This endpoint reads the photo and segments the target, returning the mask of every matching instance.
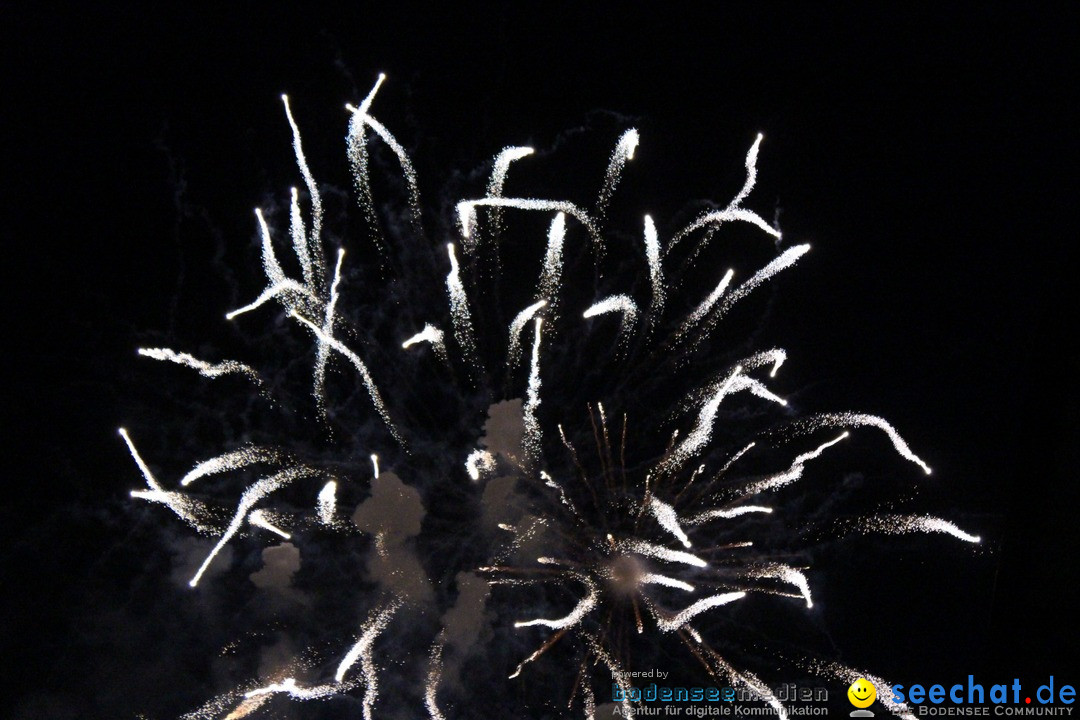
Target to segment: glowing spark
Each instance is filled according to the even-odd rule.
[[[318,339],[345,356],[356,368],[360,374],[366,389],[378,413],[398,443],[404,447],[406,443],[392,422],[378,389],[366,365],[360,357],[337,339],[327,334],[323,330],[295,312],[290,312],[292,317],[310,329]]]
[[[534,151],[531,147],[506,147],[494,159],[492,174],[488,184],[486,193],[488,197],[502,197],[503,189],[511,163],[519,159],[532,155]],[[502,228],[502,210],[498,208],[493,208],[489,216],[494,235],[498,235]],[[473,254],[476,250],[478,239],[471,234],[464,238],[464,246],[467,254]]]
[[[476,218],[476,207],[482,206],[497,207],[501,208],[505,207],[531,211],[554,211],[564,213],[577,219],[589,232],[595,242],[599,245],[599,233],[594,223],[585,211],[575,204],[565,201],[519,198],[500,198],[461,201],[458,205],[458,213],[463,237],[469,238],[475,230]]]
[[[305,701],[319,699],[324,699],[341,692],[342,688],[338,685],[321,685],[307,688],[297,685],[294,678],[287,678],[279,683],[274,683],[267,686],[255,689],[245,693],[245,698],[252,698],[277,694],[286,694],[295,699]]]
[[[198,530],[203,531],[207,530],[206,526],[201,522],[197,512],[198,505],[181,493],[173,491],[167,491],[160,485],[136,449],[125,428],[119,428],[118,432],[125,442],[133,459],[143,475],[151,491],[132,491],[130,496],[164,504],[179,517]]]
[[[659,316],[662,312],[665,302],[665,290],[663,282],[661,265],[660,248],[657,231],[653,220],[650,215],[645,215],[644,222],[644,237],[652,291],[652,301],[650,312],[655,316]]]
[[[371,720],[372,708],[378,696],[377,667],[374,662],[371,652],[375,641],[387,626],[400,605],[400,600],[394,600],[382,609],[373,612],[366,623],[358,640],[339,665],[335,674],[335,682],[342,683],[346,674],[359,659],[360,663],[360,674],[365,686],[363,701],[363,715],[365,720]]]
[[[617,294],[604,299],[594,304],[585,310],[582,317],[587,319],[608,313],[617,312],[622,313],[622,318],[619,332],[625,336],[629,329],[636,321],[638,313],[637,306],[631,298],[624,294]]]
[[[720,307],[710,321],[710,327],[721,317],[736,303],[764,283],[780,272],[792,266],[805,254],[810,250],[810,244],[803,244],[788,249],[757,272],[748,280],[725,297]]]
[[[245,518],[255,504],[271,493],[289,484],[297,479],[315,474],[313,470],[307,468],[298,467],[286,469],[266,478],[261,479],[244,491],[233,518],[228,527],[215,546],[208,555],[189,583],[192,588],[196,587],[207,568],[220,551],[239,530]]]
[[[688,524],[695,525],[703,523],[713,519],[728,519],[751,513],[772,513],[774,509],[764,506],[748,505],[738,507],[725,509],[714,509],[705,511],[686,520]]]
[[[611,155],[605,175],[605,179],[596,206],[596,216],[602,218],[620,179],[622,171],[627,161],[632,160],[636,148],[639,142],[639,135],[636,129],[631,128],[623,133]]]
[[[329,525],[334,525],[334,516],[336,509],[336,495],[337,483],[332,480],[327,482],[317,496],[317,510],[320,524]]]
[[[442,669],[442,653],[443,647],[440,642],[436,642],[432,647],[429,662],[429,668],[425,686],[425,706],[428,711],[431,720],[445,720],[437,705],[437,690],[441,679]]]
[[[212,475],[239,469],[254,464],[262,464],[279,463],[282,459],[281,453],[271,448],[248,446],[210,459],[199,463],[180,480],[180,485],[185,487],[197,480]]]
[[[734,271],[729,268],[714,290],[688,315],[676,335],[677,339],[683,337],[709,313],[720,297],[725,292],[733,277]]]
[[[274,533],[287,540],[291,539],[291,535],[287,532],[271,523],[267,518],[265,513],[261,510],[257,509],[248,514],[248,520],[251,525],[262,528]]]
[[[256,209],[255,213],[257,218],[262,238],[262,259],[264,271],[269,283],[268,288],[252,303],[227,313],[225,318],[231,320],[240,315],[256,309],[270,300],[283,295],[285,308],[293,312],[297,306],[296,297],[305,298],[311,301],[315,307],[322,303],[319,296],[308,286],[287,278],[276,257],[269,229],[260,209]],[[297,253],[303,263],[306,252],[303,248],[303,238],[294,238]]]
[[[760,143],[764,136],[759,134],[749,151],[746,158],[747,177],[743,187],[733,200],[722,210],[705,213],[674,236],[666,252],[671,253],[675,246],[692,233],[707,226],[717,227],[725,223],[742,221],[753,225],[779,240],[781,233],[770,225],[757,214],[740,207],[741,202],[748,196],[756,181],[756,164]],[[704,246],[704,241],[698,249]]]
[[[553,218],[548,234],[548,240],[538,291],[539,299],[547,299],[554,307],[558,294],[559,286],[561,279],[563,245],[565,236],[565,214],[560,212]]]
[[[640,576],[639,581],[642,585],[655,584],[680,589],[687,591],[692,591],[695,589],[693,585],[683,581],[663,575],[651,573],[645,573]]]
[[[779,369],[787,359],[787,354],[785,350],[777,348],[757,352],[739,362],[746,370],[753,370],[766,364],[772,364],[772,368],[770,372],[770,377],[775,377]]]
[[[539,373],[539,353],[541,338],[542,318],[535,318],[534,323],[535,330],[529,379],[524,408],[524,419],[525,435],[523,441],[524,446],[532,458],[538,457],[541,449],[541,430],[539,422],[536,416],[536,412],[541,402],[540,394],[541,384]]]
[[[305,243],[295,243],[299,256],[301,247],[306,247],[305,257],[301,255],[300,259],[304,266],[305,281],[309,284],[321,284],[324,272],[322,256],[318,245],[320,238],[323,213],[321,200],[316,183],[308,166],[302,147],[300,131],[293,117],[287,95],[282,94],[282,99],[293,136],[294,154],[309,194],[312,207],[312,226]],[[299,229],[303,234],[303,229],[301,225]]]
[[[414,229],[420,231],[420,200],[416,172],[405,149],[389,131],[389,130],[367,112],[375,93],[384,79],[385,75],[380,75],[379,79],[370,94],[358,108],[347,103],[346,108],[352,113],[349,132],[350,140],[350,155],[354,157],[354,166],[366,171],[366,159],[359,157],[365,154],[365,138],[364,127],[370,127],[395,154],[401,167],[409,189],[409,203],[413,217]]]
[[[419,332],[409,338],[402,343],[402,348],[407,349],[412,346],[422,342],[427,342],[432,346],[436,353],[443,362],[447,364],[450,362],[445,344],[443,331],[430,324],[425,324],[424,328]]]
[[[508,170],[512,162],[533,155],[535,150],[531,147],[519,147],[507,146],[495,158],[492,174],[487,187],[487,193],[489,197],[501,197]]]
[[[318,298],[307,288],[291,280],[286,280],[279,283],[271,285],[250,304],[226,313],[225,318],[231,320],[240,315],[256,309],[272,299],[287,293],[295,293],[307,296],[315,302]]]
[[[194,369],[202,376],[213,379],[228,374],[241,374],[247,376],[258,385],[262,385],[262,380],[256,371],[248,365],[236,361],[228,360],[218,363],[209,363],[198,359],[188,353],[179,353],[167,348],[137,348],[138,355],[161,361],[171,362]]]
[[[707,562],[695,555],[686,552],[674,550],[648,542],[637,540],[631,540],[618,543],[620,549],[660,560],[685,564],[697,567],[707,567]]]
[[[930,475],[932,471],[928,465],[911,451],[909,447],[893,426],[882,418],[867,414],[848,412],[829,413],[812,416],[797,423],[797,428],[804,432],[808,432],[824,427],[853,427],[868,426],[875,427],[886,433],[898,453],[906,459],[921,467],[926,475]]]
[[[656,619],[659,627],[662,631],[669,632],[678,629],[698,615],[710,609],[721,606],[745,597],[746,593],[741,591],[714,595],[699,600],[670,618],[656,612]]]
[[[684,547],[690,548],[692,544],[685,532],[681,528],[678,517],[673,507],[659,500],[653,496],[649,498],[648,508],[650,512],[660,525],[678,539]]]
[[[594,583],[583,575],[573,575],[587,586],[589,592],[575,607],[569,614],[562,618],[552,620],[546,619],[537,619],[526,621],[520,621],[513,623],[516,628],[535,626],[543,626],[558,630],[575,626],[580,623],[587,613],[596,606],[599,594],[598,589]]]
[[[447,249],[451,268],[446,280],[447,291],[449,295],[455,336],[466,357],[476,364],[476,347],[474,333],[465,289],[461,280],[455,249],[453,243],[447,243]]]
[[[573,504],[567,496],[565,491],[562,486],[555,482],[553,478],[545,471],[540,471],[540,477],[545,481],[545,485],[556,490],[559,496],[560,502],[576,515],[577,512]]]
[[[711,439],[713,424],[720,404],[723,399],[730,391],[735,380],[741,374],[742,366],[737,366],[732,372],[724,383],[720,384],[717,389],[702,407],[694,427],[688,435],[673,452],[664,465],[665,470],[672,471],[682,467],[688,459],[697,454]]]
[[[807,578],[801,571],[784,564],[775,563],[759,567],[751,568],[747,576],[753,579],[776,579],[796,587],[805,601],[807,608],[813,607],[812,599]]]
[[[539,300],[518,313],[512,321],[509,327],[509,335],[507,359],[508,368],[512,370],[516,367],[520,359],[521,349],[521,335],[525,326],[539,310],[547,305],[547,300]]]
[[[379,476],[379,460],[377,454],[371,454],[370,458],[373,468],[373,475],[376,480]]]
[[[322,330],[323,335],[327,337],[333,337],[335,320],[335,312],[338,299],[338,288],[341,277],[342,262],[345,254],[343,249],[339,249],[329,298],[325,308]],[[326,365],[329,357],[330,349],[327,343],[320,340],[317,345],[317,355],[314,373],[313,394],[320,410],[325,416],[325,379]]]
[[[495,457],[489,452],[485,450],[476,449],[469,454],[465,463],[466,470],[470,478],[474,481],[478,481],[482,475],[490,472],[495,469]]]
[[[927,515],[903,515],[897,514],[871,517],[864,522],[861,529],[865,532],[874,531],[883,532],[889,534],[901,534],[921,532],[930,533],[941,533],[950,535],[964,541],[977,544],[981,542],[981,538],[963,531],[953,523],[944,519]]]
[[[806,462],[817,458],[828,448],[849,437],[849,433],[845,431],[836,438],[821,445],[812,451],[797,456],[787,470],[751,484],[739,494],[745,497],[781,487],[801,479],[804,471]]]

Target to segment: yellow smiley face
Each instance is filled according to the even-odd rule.
[[[866,708],[872,704],[876,698],[876,690],[873,684],[862,678],[860,678],[849,686],[847,695],[851,704],[857,708]]]

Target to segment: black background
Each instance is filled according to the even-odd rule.
[[[879,599],[895,591],[903,599],[868,609],[835,597],[829,621],[836,643],[920,682],[978,677],[1040,681],[1050,674],[1076,682],[1076,360],[1072,248],[1076,241],[1076,5],[960,5],[945,9],[887,12],[859,5],[657,5],[644,11],[603,4],[587,11],[556,3],[429,8],[401,2],[383,5],[356,3],[337,13],[240,3],[227,10],[105,9],[5,3],[0,10],[3,39],[3,246],[5,277],[5,478],[2,498],[4,678],[18,689],[3,705],[65,686],[90,690],[89,677],[110,683],[108,647],[89,647],[81,638],[97,604],[124,598],[128,569],[110,566],[107,554],[124,541],[124,529],[107,520],[136,480],[114,428],[123,423],[136,363],[132,350],[148,330],[198,337],[186,313],[200,287],[177,276],[221,243],[244,250],[254,237],[249,208],[293,179],[279,93],[289,91],[316,169],[344,186],[342,103],[362,98],[379,70],[390,74],[378,115],[411,147],[428,189],[455,170],[471,170],[505,144],[547,141],[599,109],[619,113],[642,129],[641,157],[660,213],[678,211],[680,198],[727,198],[740,181],[742,155],[756,131],[766,133],[755,207],[768,217],[776,205],[787,236],[813,241],[816,250],[786,279],[775,326],[815,407],[865,408],[891,419],[949,487],[945,509],[989,539],[967,568],[922,552],[852,583]],[[133,689],[132,713],[149,688]]]

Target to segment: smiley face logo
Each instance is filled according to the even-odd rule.
[[[852,705],[858,708],[865,708],[871,705],[876,698],[876,688],[864,678],[858,678],[848,689],[847,696]]]

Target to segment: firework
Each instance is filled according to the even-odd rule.
[[[429,542],[447,545],[472,532],[470,550],[485,560],[452,568],[496,587],[490,601],[521,609],[507,630],[536,645],[506,675],[515,679],[560,647],[578,672],[567,705],[593,717],[600,667],[617,681],[633,660],[618,640],[625,625],[641,637],[674,638],[717,680],[745,690],[786,717],[785,708],[758,677],[717,652],[695,624],[759,594],[795,599],[812,608],[813,571],[758,550],[747,533],[758,523],[785,515],[785,504],[773,494],[805,478],[808,468],[862,426],[882,431],[898,455],[929,474],[931,470],[885,419],[858,413],[833,413],[794,419],[782,414],[765,433],[742,433],[725,421],[727,408],[758,401],[787,412],[787,401],[768,385],[788,355],[776,347],[723,362],[701,361],[701,349],[714,347],[716,330],[735,306],[807,254],[809,244],[786,247],[751,274],[729,267],[703,299],[684,289],[687,311],[669,310],[689,268],[723,226],[739,222],[782,244],[782,233],[745,205],[756,183],[761,134],[749,146],[744,184],[725,207],[704,212],[665,240],[653,217],[643,216],[634,248],[607,242],[605,230],[612,199],[641,139],[633,128],[617,139],[595,201],[504,196],[510,170],[535,154],[531,147],[507,147],[495,156],[484,196],[455,202],[457,242],[429,243],[443,276],[418,287],[446,289],[438,307],[418,303],[394,329],[391,347],[377,351],[361,342],[360,324],[344,309],[349,288],[345,248],[328,248],[323,233],[326,213],[287,97],[282,98],[310,210],[307,222],[298,190],[289,193],[289,236],[296,263],[280,258],[266,213],[255,210],[266,286],[251,302],[225,314],[231,322],[273,305],[313,341],[312,393],[318,422],[329,423],[333,399],[327,377],[340,357],[357,373],[367,399],[359,413],[372,412],[390,436],[388,451],[404,469],[424,455],[444,472],[424,488],[430,498],[457,498],[472,513],[464,524],[403,529],[370,508],[363,525],[381,562],[393,564],[416,534],[443,534]],[[189,583],[195,589],[225,546],[246,532],[294,540],[303,521],[274,509],[274,499],[303,482],[314,527],[357,534],[342,518],[346,476],[297,458],[293,448],[241,447],[199,462],[170,489],[159,483],[123,429],[121,433],[148,487],[131,496],[166,506],[193,529],[217,539]],[[336,672],[310,685],[282,672],[226,693],[195,712],[192,717],[242,717],[258,711],[274,695],[307,702],[360,693],[364,720],[377,714],[380,667],[375,646],[399,614],[425,612],[425,602],[399,578],[382,589],[351,648],[342,640]],[[489,405],[489,429],[466,447],[410,416],[398,392],[416,380],[395,378],[389,351],[421,353],[426,346],[439,362],[442,381],[473,405]],[[382,77],[350,114],[347,152],[361,206],[372,225],[380,219],[371,183],[373,141],[388,147],[404,177],[409,220],[393,232],[424,238],[418,179],[409,154],[371,111]],[[498,280],[472,271],[487,253],[497,252],[506,226],[516,213],[539,213],[550,220],[545,250],[521,303],[491,308]],[[426,650],[422,706],[436,720],[454,711],[439,699],[448,662],[461,662],[445,626]],[[939,517],[876,515],[855,523],[859,532],[942,533],[973,543],[980,540]],[[264,388],[263,375],[239,360],[210,363],[167,348],[139,349],[140,355],[190,368],[207,378],[240,373]],[[258,465],[270,468],[230,503],[217,500],[209,476],[244,474]],[[372,499],[380,487],[407,488],[372,455]],[[615,252],[624,266],[637,257],[640,279],[603,272]],[[615,337],[600,358],[583,354],[589,337]],[[567,266],[567,242],[586,239],[582,258]],[[803,438],[833,428],[843,432],[807,449]],[[831,678],[855,672],[834,663],[811,665]],[[473,525],[498,527],[498,535],[471,531]],[[644,408],[644,417],[631,420],[630,408]],[[381,232],[371,240],[383,252]]]

